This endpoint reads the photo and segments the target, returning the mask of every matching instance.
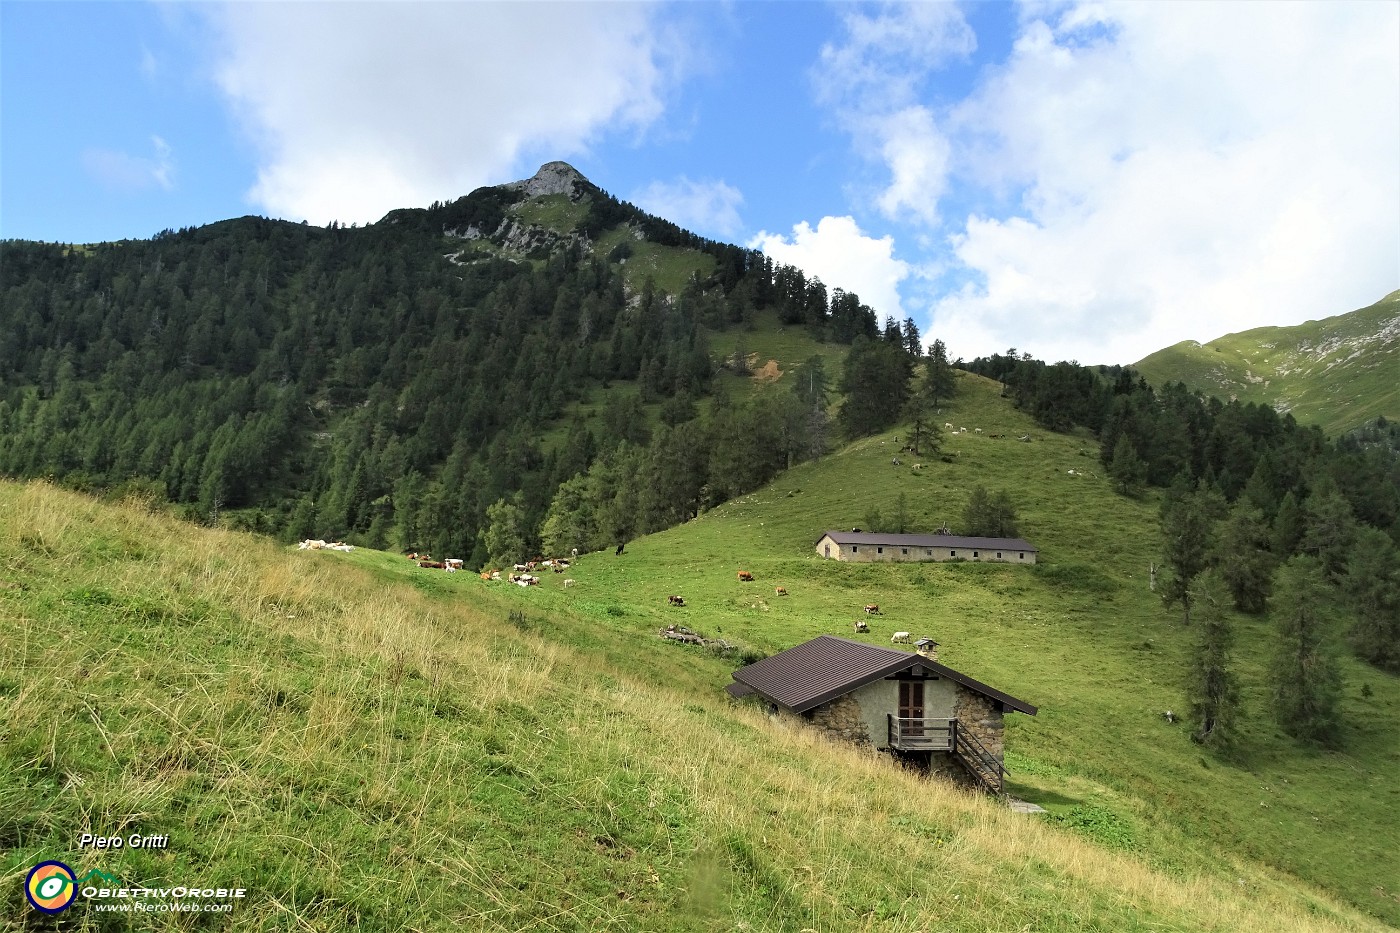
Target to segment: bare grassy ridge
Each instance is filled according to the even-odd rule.
[[[1208,395],[1272,405],[1293,414],[1300,422],[1318,424],[1331,435],[1339,435],[1381,417],[1400,418],[1400,294],[1398,290],[1367,308],[1290,327],[1267,327],[1226,335],[1204,345],[1189,340],[1153,353],[1134,365],[1154,386],[1177,380]]]
[[[1251,868],[1244,886],[1229,872],[1164,871],[957,791],[901,773],[881,760],[772,723],[693,684],[719,677],[724,665],[579,616],[531,609],[508,625],[500,608],[515,598],[480,588],[477,608],[453,594],[472,581],[409,572],[389,556],[291,553],[247,536],[185,527],[133,505],[106,507],[41,484],[0,484],[0,610],[9,623],[0,641],[0,843],[5,850],[0,925],[18,929],[30,916],[19,887],[29,865],[49,857],[145,884],[189,879],[247,887],[250,895],[231,915],[108,915],[101,928],[619,930],[1155,930],[1310,931],[1374,929],[1374,925],[1319,894],[1283,888]],[[169,832],[172,846],[164,852],[77,853],[77,833]],[[99,929],[98,915],[78,904],[65,915],[69,929]]]

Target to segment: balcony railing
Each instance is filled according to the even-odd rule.
[[[929,750],[950,751],[954,749],[956,723],[956,719],[906,718],[888,714],[888,746],[896,749],[925,751]]]

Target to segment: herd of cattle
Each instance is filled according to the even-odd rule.
[[[532,572],[539,568],[547,568],[556,573],[563,573],[570,567],[571,561],[565,557],[533,560],[513,565],[512,572],[505,572],[504,579],[523,587],[538,585],[541,579]],[[409,560],[416,561],[421,568],[456,572],[462,570],[463,560],[450,557],[442,561],[434,561],[430,555],[413,552],[406,555]],[[323,549],[352,550],[352,546],[307,540],[299,546],[303,549]],[[499,581],[503,579],[503,570],[484,570],[479,574],[483,581]],[[894,632],[890,642],[897,644],[909,644],[911,632]],[[686,607],[685,598],[673,593],[667,597],[668,606]],[[861,619],[853,622],[854,633],[867,633],[871,630],[867,621]],[[739,582],[755,582],[753,572],[739,569],[736,574]],[[863,610],[866,615],[881,615],[879,604],[865,604]],[[783,586],[775,586],[775,596],[788,596],[788,590]],[[567,589],[575,584],[574,579],[564,579],[563,584]]]

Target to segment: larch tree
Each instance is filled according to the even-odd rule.
[[[1186,689],[1193,741],[1218,749],[1228,748],[1235,740],[1235,725],[1240,704],[1238,680],[1232,668],[1231,652],[1234,644],[1234,633],[1228,615],[1229,595],[1225,581],[1219,570],[1211,569],[1200,574],[1193,583],[1193,601],[1197,608],[1197,632],[1192,651]]]
[[[1342,683],[1338,654],[1326,616],[1327,585],[1322,564],[1312,557],[1300,555],[1291,559],[1281,568],[1275,588],[1274,617],[1278,639],[1270,670],[1273,707],[1276,720],[1285,732],[1297,739],[1328,745],[1336,744]]]

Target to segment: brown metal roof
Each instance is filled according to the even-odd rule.
[[[800,714],[867,684],[915,666],[920,665],[1019,711],[1035,716],[1037,708],[923,656],[829,635],[824,635],[736,671],[732,675],[736,683]],[[737,696],[731,685],[728,692]]]
[[[1000,538],[945,535],[895,534],[855,532],[825,531],[821,538],[830,537],[834,543],[876,546],[887,546],[963,548],[985,550],[1009,550],[1039,552],[1036,548],[1024,539],[1016,538]]]

